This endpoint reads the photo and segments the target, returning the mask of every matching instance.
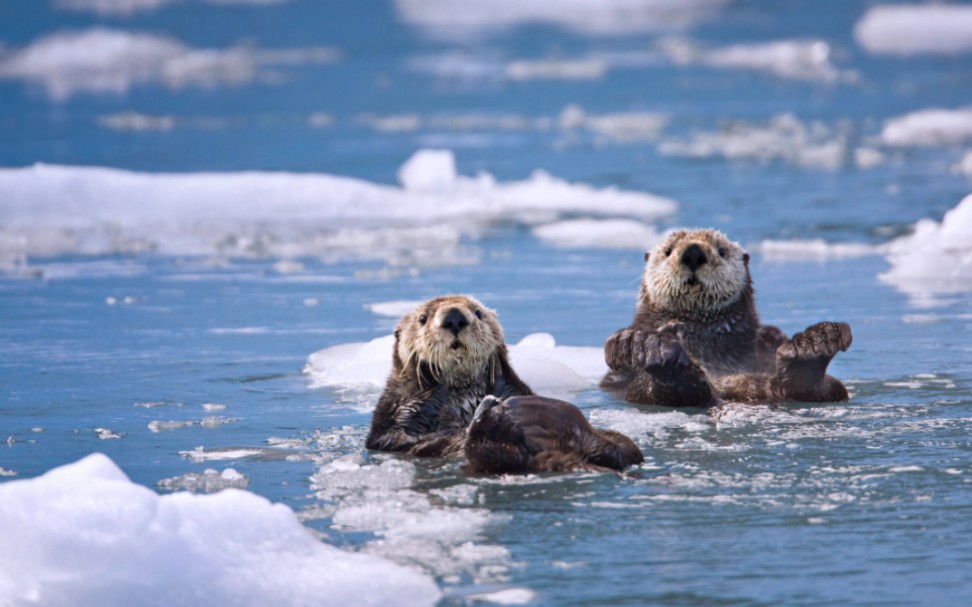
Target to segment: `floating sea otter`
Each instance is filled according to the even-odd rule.
[[[392,371],[376,407],[366,444],[369,449],[404,452],[418,456],[467,456],[471,473],[512,473],[610,468],[619,470],[643,460],[640,450],[626,437],[615,432],[594,430],[574,404],[536,396],[517,375],[509,363],[503,332],[495,313],[470,296],[447,296],[430,300],[402,319],[396,329]]]
[[[632,325],[613,334],[605,343],[605,359],[610,369],[601,383],[602,388],[621,392],[627,401],[678,407],[709,407],[723,400],[753,403],[792,401],[826,402],[847,400],[849,394],[841,382],[826,374],[827,365],[838,352],[847,350],[853,340],[850,327],[847,323],[820,322],[789,338],[776,326],[762,325],[756,310],[746,251],[716,230],[676,231],[647,255],[636,314]]]

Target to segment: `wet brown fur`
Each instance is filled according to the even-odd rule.
[[[503,400],[486,397],[479,406],[469,428],[465,451],[469,462],[467,468],[468,472],[479,474],[581,471],[619,471],[629,466],[641,463],[644,458],[639,448],[627,437],[617,432],[593,428],[578,408],[567,402],[536,396],[517,396]]]
[[[471,297],[452,295],[429,300],[401,319],[396,329],[392,369],[375,409],[366,445],[370,449],[404,452],[419,456],[454,456],[463,454],[465,431],[479,402],[487,395],[501,397],[532,394],[531,390],[516,374],[510,366],[502,329],[495,313]],[[458,317],[449,314],[456,310],[467,324],[455,334],[447,325]]]
[[[647,255],[636,314],[631,326],[616,332],[605,342],[605,357],[610,369],[600,386],[620,393],[631,402],[680,407],[710,407],[724,400],[753,403],[794,400],[820,402],[846,400],[848,396],[845,386],[825,372],[835,353],[848,349],[853,338],[848,324],[822,321],[789,339],[778,327],[760,324],[748,265],[749,255],[738,245],[716,230],[676,231]]]

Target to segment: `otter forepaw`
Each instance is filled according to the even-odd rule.
[[[782,360],[830,360],[839,352],[846,351],[852,343],[852,332],[849,324],[842,322],[820,322],[809,327],[802,332],[797,334],[790,340],[779,346],[776,353]]]
[[[502,404],[502,400],[492,395],[487,395],[481,400],[476,409],[470,422],[471,426],[481,421],[483,417],[489,410],[495,406]]]
[[[849,397],[846,388],[837,380],[826,374],[827,367],[834,356],[839,352],[848,350],[852,342],[852,333],[849,324],[841,322],[822,322],[811,326],[777,348],[777,380],[783,396],[787,399],[814,402],[829,402],[845,400]]]

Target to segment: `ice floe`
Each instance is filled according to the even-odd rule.
[[[955,55],[972,51],[972,6],[955,4],[930,3],[921,5],[888,5],[871,7],[857,23],[854,29],[855,39],[868,53],[898,56],[927,55]]]
[[[505,577],[510,555],[505,548],[483,542],[483,534],[489,526],[505,521],[505,517],[475,506],[478,502],[476,485],[463,484],[426,491],[414,490],[416,471],[414,463],[395,458],[366,462],[357,454],[336,459],[321,466],[311,478],[311,486],[321,504],[305,515],[330,517],[335,528],[342,531],[369,532],[377,538],[367,543],[362,550],[401,562],[415,563],[452,584],[466,578],[476,583],[503,581]]]
[[[889,244],[888,259],[892,267],[879,278],[907,293],[915,295],[962,292],[972,290],[972,195],[967,195],[957,206],[946,213],[940,223],[931,219],[923,219],[916,223],[912,234],[896,239]]]
[[[873,245],[862,243],[831,243],[821,239],[812,240],[767,240],[758,244],[754,249],[762,254],[764,258],[773,261],[791,261],[812,260],[823,261],[831,259],[845,259],[878,255],[882,255],[887,251],[887,247],[883,245]]]
[[[635,220],[617,219],[600,220],[590,219],[576,219],[546,224],[533,228],[533,234],[542,240],[559,247],[574,248],[597,248],[647,250],[662,240],[662,234],[652,226]]]
[[[313,48],[263,50],[246,46],[217,49],[199,49],[190,47],[171,37],[102,27],[78,31],[63,31],[46,35],[26,47],[0,56],[0,79],[21,80],[44,87],[51,98],[62,101],[80,92],[121,94],[138,85],[159,84],[175,89],[190,87],[210,88],[223,85],[240,85],[267,78],[267,68],[284,65],[334,62],[341,56],[335,49],[319,47]]]
[[[0,534],[5,539],[0,554],[0,595],[11,604],[76,605],[175,605],[199,603],[201,597],[211,604],[256,605],[434,605],[441,595],[432,578],[374,555],[351,553],[320,542],[300,524],[292,509],[246,491],[230,488],[210,496],[183,492],[163,496],[132,482],[108,457],[98,453],[35,478],[0,483]]]
[[[547,333],[534,333],[509,346],[509,359],[520,377],[537,392],[553,396],[567,397],[573,392],[594,387],[607,370],[602,347],[558,346],[553,336]],[[304,369],[313,387],[331,387],[359,391],[363,410],[370,411],[374,404],[374,398],[390,374],[394,336],[385,336],[363,343],[351,343],[328,347],[310,355]]]
[[[130,17],[138,13],[150,12],[183,2],[185,0],[54,0],[55,8],[68,11],[92,13],[102,17]],[[267,6],[287,3],[292,0],[200,0],[205,3],[215,5],[240,6]]]
[[[249,483],[249,478],[232,468],[226,468],[221,472],[211,469],[207,469],[200,473],[191,472],[181,476],[161,480],[156,484],[160,489],[172,491],[184,490],[196,493],[214,493],[228,488],[245,489]]]
[[[743,121],[728,122],[719,131],[695,133],[686,138],[671,138],[661,142],[659,149],[662,154],[695,158],[724,158],[732,160],[746,160],[762,162],[785,162],[800,166],[827,169],[835,169],[850,165],[862,168],[870,168],[881,162],[883,157],[880,151],[864,146],[854,147],[850,133],[850,125],[840,124],[835,127],[819,122],[805,123],[792,114],[782,114],[774,117],[767,124],[756,124]]]
[[[972,140],[972,106],[956,109],[930,108],[913,112],[887,120],[884,125],[880,137],[885,145],[899,147],[953,145]]]
[[[452,0],[395,0],[395,6],[402,21],[432,36],[456,42],[502,33],[516,27],[527,25],[550,25],[587,35],[629,35],[641,33],[687,29],[713,16],[726,4],[726,0],[604,0],[589,2],[585,0],[470,0],[459,2]]]
[[[675,63],[683,65],[699,65],[724,69],[741,69],[765,72],[782,78],[830,83],[855,81],[856,76],[853,72],[840,70],[831,62],[831,46],[825,41],[817,39],[793,39],[735,45],[708,49],[690,41],[681,39],[669,39],[661,43],[661,48]]]
[[[462,238],[475,237],[499,221],[533,224],[555,221],[568,214],[598,217],[621,217],[652,221],[674,212],[676,202],[650,194],[567,182],[538,170],[522,181],[499,182],[486,172],[470,178],[457,174],[451,151],[420,150],[400,171],[403,188],[332,175],[258,172],[169,174],[136,172],[108,168],[44,165],[0,170],[1,208],[5,223],[0,229],[0,262],[14,270],[28,259],[67,254],[92,255],[149,252],[176,255],[265,257],[375,258],[401,265],[437,265],[457,263]]]

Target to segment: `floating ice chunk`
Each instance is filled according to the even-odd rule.
[[[160,9],[168,5],[182,1],[180,0],[54,0],[55,8],[69,11],[94,13],[103,17],[116,16],[127,17],[139,12],[147,12]]]
[[[519,376],[538,393],[564,397],[570,393],[595,386],[607,370],[601,347],[557,346],[553,336],[547,333],[536,333],[524,337],[519,343],[509,346],[510,360]],[[351,343],[329,347],[310,355],[303,371],[310,379],[311,387],[330,387],[357,389],[366,388],[375,393],[384,384],[390,372],[394,336],[385,336],[366,343]]]
[[[955,168],[956,171],[972,178],[972,150],[966,152],[961,160],[957,164]]]
[[[129,111],[98,117],[98,124],[111,130],[142,132],[150,131],[167,132],[172,131],[177,123],[176,117],[150,115]]]
[[[365,307],[376,315],[399,318],[416,310],[423,302],[419,300],[399,300],[369,304],[368,303]]]
[[[475,237],[498,221],[511,221],[528,224],[553,221],[567,214],[637,218],[648,221],[674,212],[676,202],[649,194],[566,182],[539,170],[523,181],[499,182],[485,172],[476,177],[457,176],[450,151],[420,151],[403,166],[404,189],[333,175],[251,172],[233,173],[147,174],[114,169],[36,165],[28,168],[0,169],[0,207],[5,221],[0,230],[0,259],[67,254],[91,255],[153,251],[162,254],[297,258],[314,255],[327,259],[351,256],[386,259],[391,263],[437,265],[461,262],[459,244],[462,236]]]
[[[579,219],[552,223],[536,227],[532,230],[535,236],[556,246],[570,248],[601,248],[647,250],[651,248],[661,240],[661,234],[651,226],[637,221],[620,219],[609,220]]]
[[[439,150],[428,149],[418,151],[403,164],[399,170],[398,175],[399,182],[406,190],[419,192],[424,191],[440,192],[454,188],[458,177],[454,155],[450,150]]]
[[[942,55],[956,55],[972,51],[972,5],[935,4],[879,6],[871,7],[854,27],[856,41],[869,53],[902,56],[935,54]]]
[[[701,65],[718,68],[735,69],[745,69],[764,72],[783,78],[829,83],[852,81],[856,78],[855,73],[838,69],[830,60],[831,50],[827,42],[817,39],[773,40],[763,43],[739,44],[713,49],[704,49],[687,40],[667,40],[662,43],[661,48],[674,62],[685,65]]]
[[[232,468],[227,468],[220,472],[210,468],[201,473],[188,473],[181,476],[164,479],[158,482],[158,488],[171,491],[184,490],[196,493],[214,493],[229,488],[244,489],[248,486],[249,478]]]
[[[972,106],[954,110],[935,108],[921,110],[888,120],[882,130],[881,139],[886,145],[900,147],[920,146],[953,145],[972,139]]]
[[[395,458],[367,464],[357,455],[338,459],[322,466],[311,478],[311,486],[317,498],[332,508],[334,527],[355,531],[369,531],[380,538],[365,545],[365,551],[386,556],[397,561],[417,563],[441,577],[451,579],[464,573],[472,573],[476,579],[494,580],[505,572],[510,553],[500,546],[479,543],[487,526],[503,519],[484,509],[438,505],[442,498],[433,499],[426,493],[412,489],[416,471],[414,464]],[[455,491],[476,492],[474,486],[461,486]]]
[[[193,49],[172,38],[155,34],[137,33],[101,27],[80,31],[68,31],[50,34],[17,51],[0,57],[0,79],[18,79],[43,86],[53,99],[62,101],[79,92],[121,94],[138,85],[157,83],[176,89],[192,86],[210,88],[221,85],[237,85],[251,82],[261,76],[265,66],[305,63],[330,63],[340,58],[337,50],[324,48],[261,50],[248,47],[237,47],[225,49]]]
[[[506,77],[511,80],[520,81],[548,79],[577,80],[594,80],[601,79],[609,69],[605,62],[594,59],[571,59],[548,58],[536,60],[519,60],[508,63],[505,70]]]
[[[794,261],[814,260],[823,261],[831,259],[846,259],[884,254],[888,250],[886,246],[871,245],[860,243],[829,243],[820,238],[813,240],[768,240],[761,243],[755,248],[767,259],[773,261]]]
[[[428,34],[442,39],[466,42],[468,37],[480,37],[499,33],[520,26],[534,24],[549,24],[587,35],[628,35],[646,32],[685,29],[712,17],[725,4],[726,0],[603,0],[592,2],[582,0],[467,0],[458,5],[450,0],[395,0],[395,6],[400,17],[405,23],[420,28]]]
[[[254,605],[434,605],[441,592],[429,577],[376,556],[350,553],[317,541],[299,522],[291,509],[246,491],[231,488],[206,497],[183,492],[162,496],[133,482],[105,455],[97,454],[34,478],[0,483],[0,532],[8,549],[0,550],[0,595],[12,604],[75,605],[178,605],[197,602],[198,596],[213,604]]]
[[[191,451],[180,451],[179,454],[195,462],[209,461],[214,460],[231,460],[253,457],[261,457],[267,454],[265,450],[257,448],[220,448],[207,450],[202,447],[198,447]]]
[[[741,121],[728,123],[720,131],[696,133],[687,139],[670,139],[662,142],[659,148],[663,154],[696,158],[709,158],[718,157],[766,162],[782,161],[801,166],[828,169],[834,169],[855,164],[860,168],[871,168],[882,160],[871,148],[865,148],[860,153],[850,145],[848,136],[843,127],[833,128],[819,122],[807,124],[789,113],[773,117],[765,126]]]
[[[880,279],[893,285],[905,292],[916,295],[960,292],[972,290],[972,195],[968,195],[953,209],[947,212],[940,223],[930,219],[922,219],[915,224],[913,233],[890,242],[888,256],[892,268],[880,275]]]
[[[352,387],[364,385],[375,386],[382,386],[391,370],[392,352],[394,345],[394,336],[389,335],[372,340],[366,343],[352,343],[333,346],[311,354],[303,370],[310,378],[312,387],[336,386],[345,387]]]

